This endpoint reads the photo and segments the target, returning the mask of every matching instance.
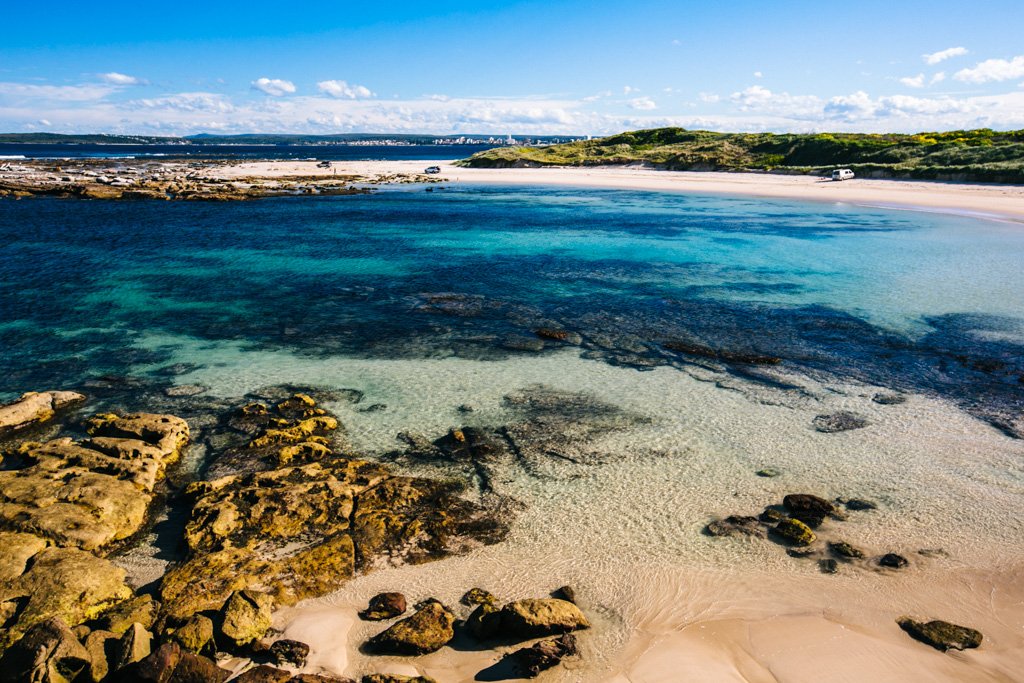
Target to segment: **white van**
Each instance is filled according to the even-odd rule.
[[[853,171],[849,169],[838,169],[833,171],[831,176],[831,180],[836,181],[842,181],[852,179],[856,176]]]

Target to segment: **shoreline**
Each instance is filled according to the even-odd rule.
[[[0,197],[56,196],[74,198],[236,201],[275,196],[318,196],[353,194],[401,184],[449,184],[457,186],[539,186],[706,194],[847,204],[887,210],[913,210],[1024,224],[1024,185],[958,183],[945,181],[857,178],[839,183],[813,176],[751,172],[693,171],[670,171],[621,166],[488,169],[459,167],[449,160],[339,161],[325,169],[317,167],[317,161],[297,160],[235,161],[231,160],[163,161],[148,159],[82,159],[62,162],[30,160],[10,161],[0,167]],[[426,175],[425,167],[439,166],[439,174]]]

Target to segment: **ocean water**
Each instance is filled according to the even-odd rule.
[[[209,159],[302,159],[311,158],[337,160],[425,160],[460,159],[490,148],[486,145],[254,145],[152,145],[44,144],[0,143],[0,163],[25,159],[109,159],[159,157]]]
[[[197,400],[233,400],[267,386],[287,384],[359,391],[330,402],[354,448],[416,474],[467,478],[469,495],[500,495],[517,501],[517,517],[507,542],[447,561],[368,574],[280,624],[299,633],[312,612],[348,615],[373,592],[401,588],[417,599],[434,596],[453,604],[465,589],[479,584],[506,598],[534,596],[571,582],[597,626],[584,643],[585,668],[557,674],[565,680],[607,680],[637,633],[672,633],[697,620],[743,618],[783,609],[832,610],[844,619],[875,618],[892,625],[891,610],[913,611],[927,602],[913,576],[937,582],[952,572],[1019,566],[1024,559],[1024,440],[1024,232],[1019,225],[958,216],[796,202],[606,190],[450,186],[379,191],[371,195],[216,203],[112,202],[42,199],[0,202],[0,400],[34,389],[83,387],[97,405],[171,411]],[[700,532],[711,518],[756,513],[793,491],[873,500],[879,508],[841,523],[842,537],[873,555],[896,551],[913,559],[907,578],[884,576],[864,563],[823,578],[812,561],[793,560],[770,540],[709,538]],[[487,494],[456,465],[402,456],[401,431],[437,438],[453,427],[510,428],[538,444],[521,463],[498,471]],[[167,563],[152,541],[120,559],[141,584]],[[983,591],[973,584],[949,603],[976,610],[979,628],[999,634]],[[815,430],[815,417],[844,411],[859,415],[868,426],[835,434]],[[424,660],[454,681],[476,658],[447,650]],[[334,649],[314,649],[314,658],[345,674],[377,665],[358,654],[347,665]],[[177,384],[203,387],[197,398],[167,398],[162,390]],[[537,336],[540,328],[569,330],[579,336],[566,344]],[[357,643],[372,627],[355,624],[349,637]],[[836,590],[848,597],[844,607],[829,604]],[[900,394],[902,403],[880,403],[878,395]],[[765,466],[779,470],[777,478],[755,476]]]

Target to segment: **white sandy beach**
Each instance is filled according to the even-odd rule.
[[[447,161],[372,161],[336,162],[331,169],[319,169],[313,161],[266,161],[239,164],[211,169],[210,175],[223,178],[354,175],[368,180],[402,174],[421,174],[424,168],[437,164],[442,170],[435,178],[454,184],[525,185],[566,186],[734,195],[847,203],[878,207],[903,208],[965,214],[1024,222],[1024,186],[893,180],[856,179],[842,182],[832,182],[814,177],[760,173],[680,172],[623,167],[570,168],[476,169],[458,167]]]

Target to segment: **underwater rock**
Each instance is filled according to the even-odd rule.
[[[816,539],[814,532],[805,524],[799,520],[795,519],[783,519],[775,526],[774,531],[780,537],[793,544],[801,546],[807,546],[812,544]]]
[[[381,654],[412,655],[427,654],[438,650],[452,640],[454,636],[453,626],[455,619],[453,614],[438,602],[433,601],[426,604],[411,616],[401,620],[370,639],[366,645],[370,651]]]
[[[819,415],[815,417],[812,423],[816,430],[823,433],[834,433],[863,428],[869,425],[869,422],[863,417],[847,411],[841,411],[836,413]]]
[[[18,400],[0,406],[0,437],[6,433],[18,430],[50,420],[57,411],[85,401],[85,396],[76,392],[64,391],[48,391],[44,392],[29,392],[22,395]]]
[[[722,349],[716,349],[705,345],[682,340],[666,341],[662,346],[667,350],[691,356],[723,361],[729,363],[757,365],[778,365],[783,361],[780,357],[755,352],[733,351]]]
[[[521,639],[533,638],[565,633],[590,627],[589,621],[574,603],[553,598],[525,599],[508,603],[502,607],[499,614],[501,634]]]
[[[571,603],[576,604],[576,594],[574,589],[568,585],[564,585],[551,592],[551,597],[558,599],[564,600]]]
[[[765,537],[767,532],[756,517],[731,515],[722,520],[715,520],[706,525],[704,531],[707,535],[719,537],[724,536],[745,535],[759,537]]]
[[[838,563],[833,559],[823,559],[819,561],[819,568],[822,573],[830,574],[834,574],[838,572]]]
[[[825,516],[834,515],[836,510],[832,503],[822,498],[809,494],[790,494],[784,497],[783,504],[792,517],[798,519],[814,529],[821,524]]]
[[[21,638],[4,652],[0,662],[0,682],[7,683],[70,683],[92,663],[89,653],[79,642],[65,623],[61,619],[53,618],[35,625]]]
[[[362,677],[361,683],[438,683],[433,678],[425,676],[409,676],[394,674],[370,674]]]
[[[773,478],[781,475],[781,471],[774,467],[766,467],[757,471],[755,474],[760,477],[769,478]]]
[[[198,385],[187,385],[174,385],[166,388],[162,391],[166,396],[174,398],[181,397],[189,397],[198,395],[206,392],[209,388]]]
[[[880,566],[897,569],[901,569],[909,565],[908,560],[903,556],[893,553],[888,553],[879,558],[878,563]]]
[[[841,557],[851,559],[859,559],[865,557],[865,553],[861,550],[846,542],[841,541],[837,542],[829,542],[828,545],[829,550],[834,554]]]
[[[847,499],[843,503],[847,510],[854,511],[864,511],[877,509],[877,504],[872,502],[860,499]]]
[[[549,340],[562,342],[572,345],[578,345],[582,343],[582,337],[577,333],[568,330],[557,328],[538,328],[533,331],[540,338]]]
[[[914,638],[935,648],[944,651],[951,649],[961,650],[979,647],[983,639],[983,635],[979,630],[953,624],[949,622],[938,620],[926,622],[919,622],[907,617],[900,617],[897,621],[900,627]]]
[[[906,395],[895,393],[877,393],[872,397],[872,401],[881,405],[895,405],[905,403],[907,399]]]
[[[407,608],[406,598],[403,594],[395,592],[385,592],[374,596],[370,600],[367,609],[359,613],[360,618],[371,621],[378,621],[390,619],[398,616],[404,613]]]

